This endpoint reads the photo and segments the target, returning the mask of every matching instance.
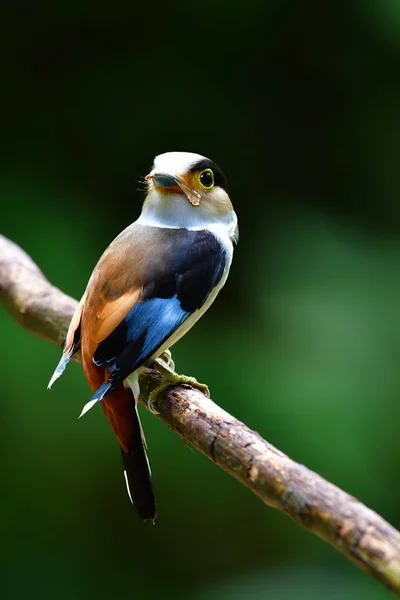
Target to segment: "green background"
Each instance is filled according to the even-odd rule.
[[[267,0],[183,2],[162,3],[13,2],[0,8],[1,94],[1,232],[21,245],[35,260],[52,283],[78,298],[100,254],[119,231],[138,217],[144,195],[142,182],[156,154],[170,150],[195,151],[216,160],[227,174],[240,225],[240,239],[227,285],[210,311],[172,351],[179,370],[209,384],[214,400],[288,454],[356,496],[399,528],[400,265],[400,6],[398,0],[329,1]],[[126,496],[117,444],[99,406],[79,422],[77,418],[90,393],[79,366],[73,363],[51,392],[45,389],[61,352],[23,330],[2,311],[0,315],[1,347],[1,598],[66,599],[226,599],[377,600],[391,597],[386,590],[313,535],[297,527],[287,517],[263,505],[255,496],[178,438],[149,413],[143,415],[159,508],[156,526],[138,522]]]

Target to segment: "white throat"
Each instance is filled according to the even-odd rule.
[[[209,210],[200,203],[200,206],[194,206],[179,194],[174,194],[168,195],[168,198],[153,189],[149,193],[143,206],[142,212],[137,222],[143,225],[147,225],[155,227],[178,229],[183,228],[191,230],[195,230],[208,229],[220,235],[227,235],[230,239],[234,239],[237,228],[237,218],[235,213],[232,209],[224,218],[215,211]]]

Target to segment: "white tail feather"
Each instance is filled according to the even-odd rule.
[[[56,380],[62,375],[62,371],[59,371],[56,369],[53,374],[48,384],[47,389],[51,389],[51,387]]]
[[[95,404],[101,400],[101,399],[96,398],[86,403],[81,412],[81,413],[78,418],[80,418],[90,410]]]

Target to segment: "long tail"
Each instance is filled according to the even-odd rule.
[[[151,472],[145,448],[145,442],[134,396],[131,390],[120,385],[105,396],[101,402],[105,413],[120,443],[123,461],[125,482],[130,499],[141,519],[154,521],[157,515],[156,506],[152,483]]]
[[[121,450],[124,468],[124,474],[129,496],[139,515],[144,520],[149,520],[154,521],[157,515],[155,499],[153,490],[150,466],[147,456],[145,446],[145,441],[143,437],[141,425],[135,401],[131,392],[128,392],[132,395],[133,411],[133,436],[127,452],[121,447]]]

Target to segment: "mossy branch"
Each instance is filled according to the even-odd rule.
[[[157,407],[160,412],[159,418],[186,441],[197,448],[228,473],[236,478],[258,496],[263,502],[288,514],[294,521],[318,535],[400,596],[400,533],[379,516],[356,499],[278,450],[245,425],[223,410],[197,390],[186,385],[167,388],[160,396]],[[47,340],[60,346],[65,336],[69,323],[77,302],[51,285],[31,258],[18,246],[0,235],[0,296],[6,309],[23,327]],[[162,376],[156,369],[146,369],[141,377],[142,401],[146,407],[146,397],[162,380]]]

